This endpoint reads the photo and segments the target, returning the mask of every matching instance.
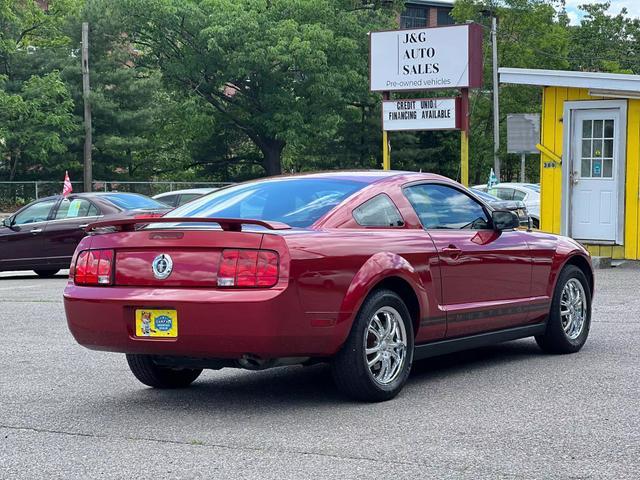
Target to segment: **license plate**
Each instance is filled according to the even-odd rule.
[[[137,309],[135,313],[135,328],[137,337],[146,337],[175,338],[178,336],[178,318],[176,310]]]

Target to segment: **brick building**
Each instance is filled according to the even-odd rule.
[[[453,1],[438,1],[416,0],[411,0],[406,3],[406,7],[400,16],[400,29],[413,28],[428,27],[453,24],[455,20],[449,15],[453,7]]]

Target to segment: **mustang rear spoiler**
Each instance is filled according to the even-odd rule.
[[[202,218],[190,217],[186,218],[162,217],[139,218],[130,218],[107,220],[95,222],[88,225],[84,230],[89,233],[98,229],[113,227],[119,227],[118,231],[134,231],[137,225],[144,225],[160,223],[213,223],[217,224],[225,231],[231,231],[238,232],[242,231],[242,225],[256,225],[261,226],[270,230],[283,230],[292,229],[289,225],[278,222],[248,219],[218,218]]]

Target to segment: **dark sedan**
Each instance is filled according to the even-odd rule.
[[[121,216],[150,215],[166,213],[169,209],[163,204],[145,196],[131,193],[96,192],[83,194],[73,194],[66,197],[60,195],[40,199],[22,208],[11,216],[3,220],[0,229],[0,271],[33,270],[39,275],[45,277],[53,276],[61,269],[68,268],[76,247],[85,234],[84,228],[90,223],[100,219],[108,219]]]

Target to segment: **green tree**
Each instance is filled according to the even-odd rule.
[[[579,25],[570,28],[569,58],[573,69],[585,71],[604,71],[620,73],[640,73],[640,19],[629,17],[625,7],[616,15],[609,15],[610,2],[585,4],[580,7],[585,13]]]
[[[17,175],[42,171],[55,163],[56,155],[64,154],[74,141],[77,123],[73,116],[73,102],[68,88],[55,68],[40,69],[40,62],[35,59],[46,55],[49,49],[66,48],[65,55],[70,56],[68,46],[72,40],[62,32],[67,15],[78,8],[79,0],[51,0],[46,11],[35,1],[0,0],[0,154],[3,160],[0,164],[0,171],[4,171],[8,180],[14,180]]]
[[[394,21],[394,5],[383,2],[368,3],[349,0],[117,0],[109,3],[120,12],[118,20],[127,34],[121,40],[136,47],[142,53],[137,64],[158,65],[165,80],[183,90],[199,96],[212,106],[223,121],[248,137],[261,153],[261,165],[268,174],[279,174],[282,168],[282,154],[286,145],[330,142],[339,130],[347,108],[368,95],[366,62],[368,49],[367,31],[388,26]]]
[[[32,169],[39,169],[49,165],[53,154],[64,153],[68,147],[68,138],[78,126],[73,115],[73,104],[68,90],[57,71],[43,76],[33,76],[23,84],[19,93],[8,93],[3,88],[6,77],[0,83],[0,150],[4,155],[9,181],[14,180],[19,169],[24,173]]]

